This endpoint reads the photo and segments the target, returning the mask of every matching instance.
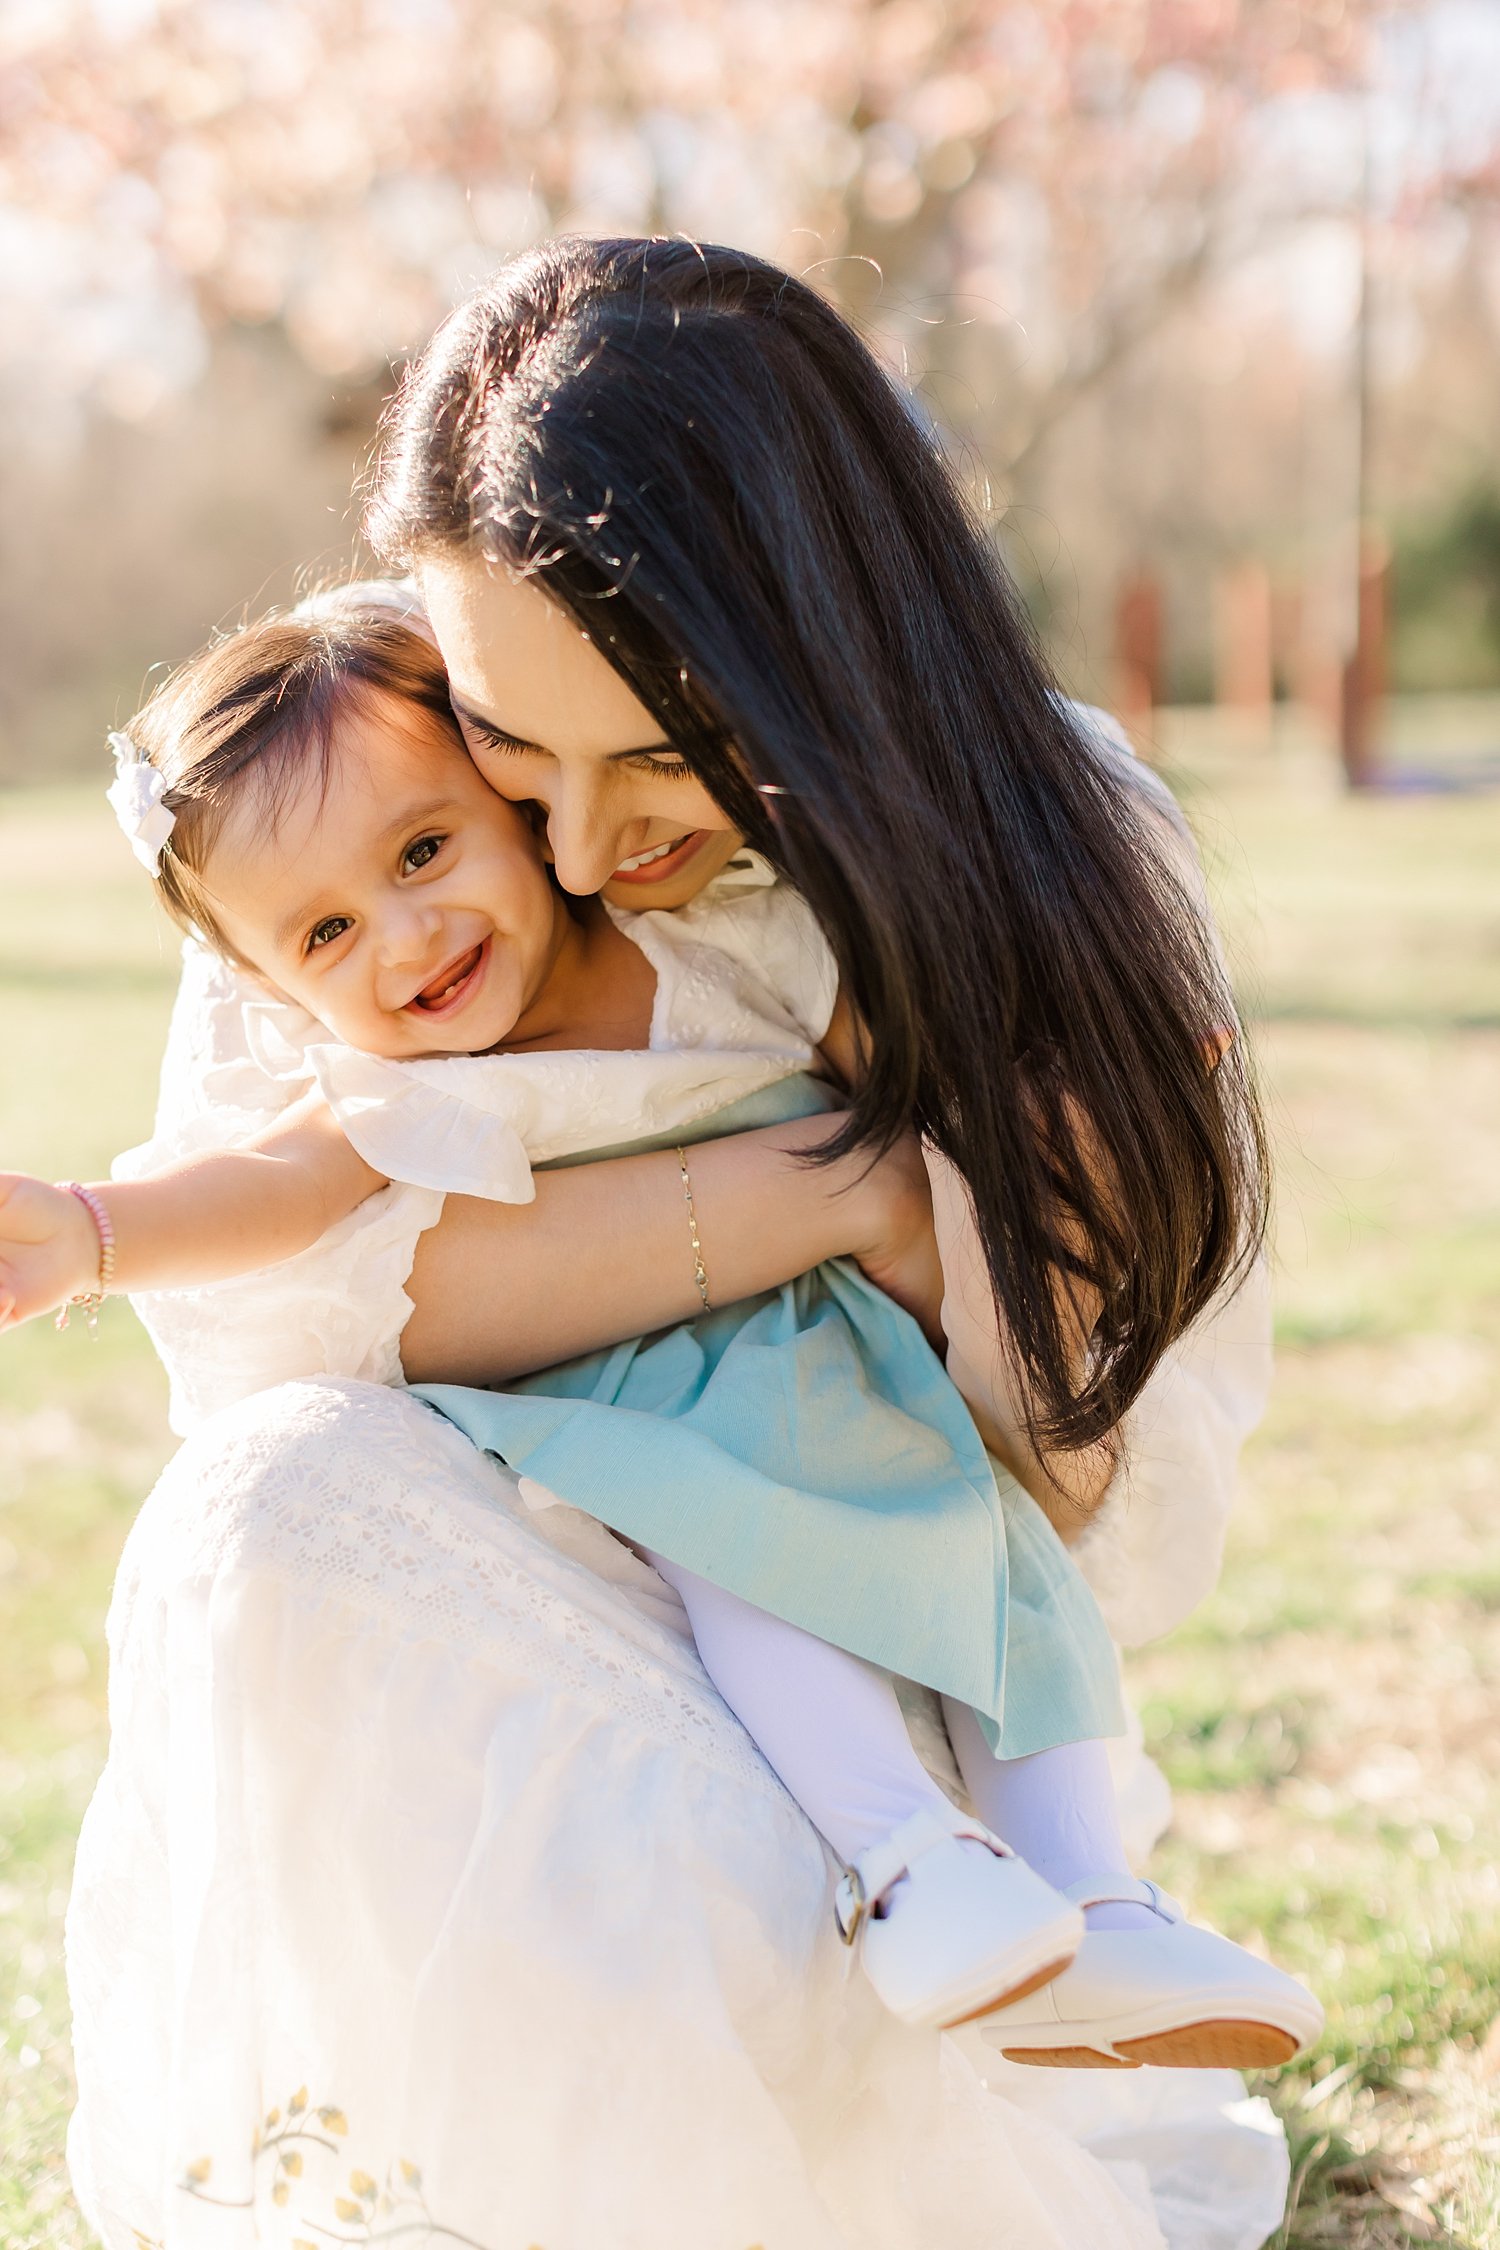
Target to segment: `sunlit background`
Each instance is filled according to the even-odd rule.
[[[1232,1928],[1309,1976],[1330,2004],[1326,2049],[1266,2085],[1293,2142],[1290,2245],[1500,2244],[1496,1681],[1500,1653],[1500,599],[1500,0],[953,0],[0,0],[0,1162],[87,1177],[145,1129],[174,966],[142,881],[99,806],[104,732],[209,632],[357,558],[357,477],[392,377],[451,303],[506,255],[555,230],[682,230],[764,251],[823,287],[913,387],[988,514],[1067,684],[1121,711],[1198,822],[1251,1016],[1281,1151],[1280,1390],[1256,1444],[1223,1590],[1176,1639],[1133,1660],[1131,1682],[1178,1802],[1159,1872]],[[103,1611],[118,1545],[168,1443],[155,1367],[127,1311],[109,1308],[98,1348],[40,1327],[0,1344],[0,2249],[80,2250],[60,2157],[70,2075],[58,1936],[74,1830],[103,1753]]]
[[[1493,0],[1309,0],[966,0],[205,0],[9,0],[0,14],[0,288],[3,292],[0,775],[25,779],[81,770],[156,661],[184,653],[211,624],[284,590],[294,568],[348,563],[351,478],[394,370],[456,298],[507,254],[556,229],[686,231],[747,245],[808,274],[867,323],[975,473],[1065,672],[1113,701],[1224,702],[1255,715],[1288,698],[1337,731],[1342,670],[1356,650],[1361,548],[1392,630],[1367,652],[1398,691],[1500,687],[1500,392],[1493,377],[1500,304],[1500,10]]]

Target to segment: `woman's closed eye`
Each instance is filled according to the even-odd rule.
[[[539,745],[523,741],[468,713],[463,713],[460,722],[463,732],[483,750],[515,758],[544,758],[552,755]],[[688,760],[663,743],[661,751],[648,747],[620,755],[617,761],[660,778],[679,780],[691,777],[693,770]]]
[[[464,712],[458,714],[461,732],[474,743],[486,750],[518,757],[547,755],[538,746],[511,736],[488,722]]]
[[[677,779],[689,778],[693,771],[687,759],[676,753],[662,755],[652,751],[643,750],[632,755],[628,762],[637,769],[662,778]]]

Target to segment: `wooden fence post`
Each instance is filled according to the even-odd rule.
[[[1380,715],[1387,685],[1387,651],[1389,610],[1390,548],[1381,532],[1366,525],[1360,539],[1355,643],[1342,671],[1339,719],[1340,750],[1347,784],[1352,790],[1375,786],[1379,772],[1378,739]]]

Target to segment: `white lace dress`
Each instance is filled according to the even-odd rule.
[[[471,2250],[1181,2250],[1254,2250],[1279,2218],[1286,2154],[1267,2112],[1230,2074],[1140,2073],[1125,2079],[1012,2070],[964,2039],[909,2032],[885,2015],[832,1936],[828,1856],[705,1679],[674,1596],[600,1527],[566,1507],[530,1512],[507,1474],[391,1381],[409,1247],[442,1198],[410,1186],[386,1190],[320,1248],[236,1372],[206,1301],[182,1301],[170,1335],[158,1326],[188,1441],[146,1504],[126,1546],[110,1620],[112,1752],[81,1837],[67,1939],[80,2096],[68,2148],[78,2197],[109,2250],[301,2250],[330,2243],[464,2244]],[[1120,1639],[1146,1638],[1182,1616],[1214,1578],[1239,1439],[1258,1414],[1266,1370],[1263,1296],[1254,1287],[1172,1355],[1131,1421],[1130,1465],[1080,1556]],[[186,974],[166,1067],[157,1151],[241,1131],[285,1098],[250,1055],[234,981],[197,958]],[[1164,1816],[1162,1784],[1137,1751],[1123,1780],[1140,1850]],[[933,1714],[917,1699],[912,1722],[930,1760],[957,1787]]]

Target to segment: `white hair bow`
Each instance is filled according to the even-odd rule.
[[[173,831],[176,815],[162,803],[168,786],[164,776],[145,757],[127,733],[115,731],[107,739],[116,761],[116,778],[106,792],[121,828],[137,858],[153,877],[159,879],[161,855]]]

